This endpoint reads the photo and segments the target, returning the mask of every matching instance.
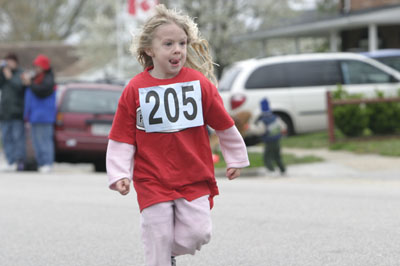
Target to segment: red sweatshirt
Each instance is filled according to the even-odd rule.
[[[116,141],[136,146],[133,181],[141,210],[156,203],[168,201],[183,197],[190,201],[204,195],[210,194],[210,204],[212,208],[212,197],[219,194],[214,175],[214,170],[206,124],[217,130],[224,130],[233,126],[234,122],[224,108],[222,100],[215,86],[201,73],[189,68],[182,68],[179,74],[171,79],[156,79],[149,74],[148,69],[134,77],[129,83],[121,96],[109,138]],[[173,121],[178,117],[177,113],[180,109],[180,118],[187,117],[184,127],[177,130],[147,132],[143,120],[154,124],[161,123],[161,118],[166,119],[160,112],[166,112],[168,117]],[[185,93],[185,85],[198,81],[201,89],[201,99],[193,100],[193,91],[190,87]],[[191,126],[196,110],[200,112],[196,118],[202,117],[202,125]],[[164,96],[168,99],[175,99],[175,106],[162,100],[157,104],[156,99]],[[157,94],[153,92],[149,94],[150,87],[164,86]],[[146,104],[150,105],[149,112],[146,116],[142,110]],[[179,90],[169,90],[170,86]],[[140,100],[139,91],[143,95]],[[182,98],[178,97],[182,94]]]

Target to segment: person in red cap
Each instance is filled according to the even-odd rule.
[[[24,73],[23,76],[23,82],[28,88],[25,95],[25,107],[24,116],[26,120],[30,122],[31,126],[32,140],[36,158],[39,169],[39,172],[47,173],[52,170],[54,159],[54,144],[53,140],[55,119],[56,115],[55,83],[53,71],[52,71],[49,58],[41,54],[34,59],[33,64],[35,69],[34,74]]]

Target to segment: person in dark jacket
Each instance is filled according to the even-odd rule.
[[[278,165],[281,174],[285,174],[286,168],[281,157],[280,140],[282,136],[281,131],[281,126],[276,116],[270,109],[268,100],[265,97],[261,102],[261,107],[262,111],[261,116],[257,119],[265,125],[266,130],[262,137],[264,144],[265,142],[264,159],[264,163],[267,169],[274,172],[274,162]]]
[[[23,163],[25,159],[25,133],[23,116],[24,106],[24,96],[25,90],[21,80],[22,69],[19,68],[17,55],[10,53],[4,57],[0,71],[0,89],[1,93],[0,110],[0,119],[3,150],[7,161],[7,166],[1,168],[6,171],[23,170]]]
[[[35,74],[33,77],[26,74],[23,79],[24,83],[28,88],[25,97],[25,108],[24,117],[28,120],[31,125],[32,141],[39,170],[39,172],[47,173],[52,170],[54,159],[54,126],[56,114],[56,105],[55,86],[56,88],[54,77],[50,64],[50,60],[44,55],[38,55],[34,61],[33,64],[35,68]]]

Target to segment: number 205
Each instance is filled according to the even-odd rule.
[[[165,91],[163,96],[164,102],[165,113],[168,120],[172,123],[176,122],[179,118],[180,112],[180,106],[177,93],[173,88],[167,88]],[[182,90],[182,107],[189,105],[191,105],[193,110],[191,114],[187,111],[183,111],[183,114],[187,120],[193,120],[197,117],[198,109],[195,99],[193,97],[187,96],[187,93],[194,91],[193,86],[183,86],[181,92]],[[155,91],[149,91],[146,95],[145,102],[150,103],[151,98],[155,98],[155,102],[153,108],[150,113],[149,118],[149,124],[151,125],[160,124],[164,123],[162,117],[156,117],[156,114],[160,107],[160,95]],[[173,98],[174,106],[170,106],[169,99],[170,95]],[[174,115],[171,114],[171,108],[175,111]]]

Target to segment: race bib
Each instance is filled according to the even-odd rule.
[[[144,127],[146,132],[157,132],[174,131],[182,129],[200,126],[204,125],[202,106],[200,81],[196,81],[178,83],[153,87],[143,88],[139,88],[139,98]]]

